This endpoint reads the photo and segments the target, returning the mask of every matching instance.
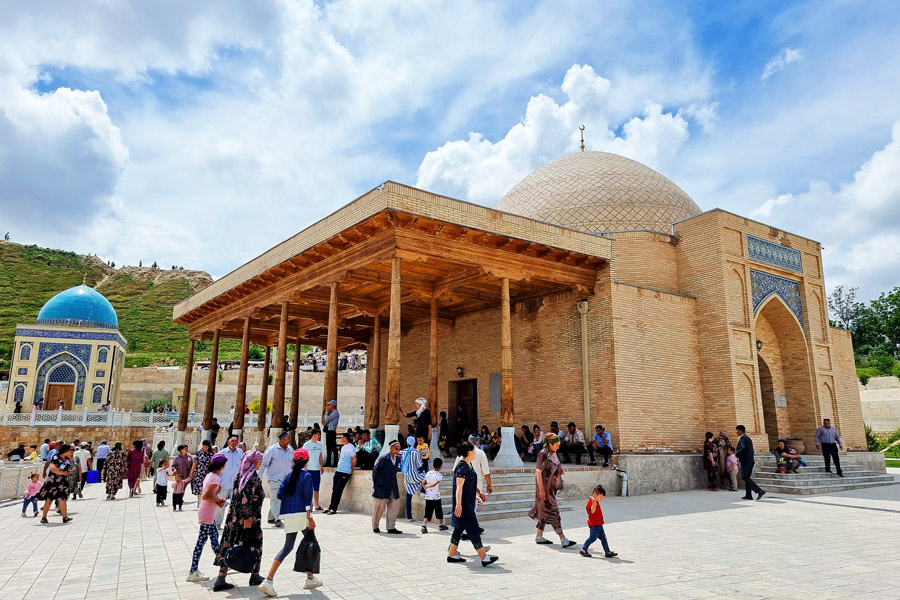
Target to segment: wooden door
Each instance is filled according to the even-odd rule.
[[[75,386],[70,384],[49,384],[47,390],[47,395],[45,399],[45,410],[56,410],[61,405],[64,410],[71,410],[74,400]]]
[[[450,389],[448,407],[450,411],[448,418],[450,426],[450,441],[453,446],[461,441],[466,429],[476,431],[478,427],[477,379],[450,382]]]

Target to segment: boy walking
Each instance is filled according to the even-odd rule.
[[[428,533],[427,525],[433,516],[439,521],[439,531],[445,531],[449,529],[444,523],[442,510],[441,495],[439,487],[442,480],[442,476],[441,469],[443,462],[441,458],[435,458],[433,462],[433,469],[426,474],[423,486],[425,493],[425,514],[423,524],[421,530],[423,534]]]
[[[155,488],[156,494],[156,506],[165,506],[165,502],[167,497],[167,486],[168,482],[167,475],[167,470],[169,465],[168,460],[163,459],[158,466],[156,476],[156,484]]]
[[[586,508],[588,515],[588,523],[590,535],[584,544],[580,552],[582,556],[590,558],[592,556],[588,551],[589,546],[599,538],[605,553],[605,557],[610,558],[617,556],[617,553],[611,551],[606,538],[603,526],[604,522],[600,502],[605,498],[605,488],[601,485],[597,485],[587,503]]]
[[[183,501],[185,490],[188,484],[188,480],[184,479],[178,471],[175,471],[175,481],[173,485],[173,511],[183,511]]]

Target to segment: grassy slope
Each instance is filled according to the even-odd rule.
[[[0,368],[7,368],[15,333],[16,323],[33,323],[44,303],[57,293],[82,283],[93,287],[103,281],[97,289],[108,298],[117,311],[121,332],[129,343],[126,366],[181,363],[186,362],[187,328],[171,323],[172,306],[195,292],[189,280],[184,278],[171,279],[158,284],[111,269],[98,261],[69,252],[0,242]],[[240,342],[228,341],[222,344],[220,356],[225,359],[239,358]],[[208,350],[196,353],[197,361],[208,357]]]

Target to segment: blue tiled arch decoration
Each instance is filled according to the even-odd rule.
[[[20,353],[19,360],[26,361],[30,360],[32,348],[32,342],[22,342],[20,349]]]
[[[98,350],[98,356],[97,363],[106,363],[108,358],[108,353],[109,351],[107,346],[100,346]]]
[[[94,386],[92,394],[92,404],[99,404],[102,402],[102,398],[104,390],[103,384],[98,384]]]
[[[780,297],[797,319],[802,329],[804,328],[802,296],[799,282],[767,273],[751,269],[751,286],[754,315],[765,301],[774,294]]]
[[[61,364],[66,364],[75,370],[77,377],[74,404],[79,405],[83,404],[84,396],[84,390],[86,383],[86,367],[78,358],[67,352],[63,352],[48,359],[40,365],[37,373],[37,377],[33,400],[36,404],[39,396],[45,395],[46,386],[49,372],[55,367]]]
[[[26,388],[24,384],[19,384],[15,387],[14,396],[14,403],[20,403],[24,401],[25,390]]]

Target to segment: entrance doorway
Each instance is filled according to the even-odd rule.
[[[453,381],[449,382],[448,406],[450,413],[448,417],[450,428],[450,444],[454,446],[461,441],[463,435],[466,430],[478,430],[477,378],[467,380]]]
[[[776,402],[773,379],[771,372],[766,362],[762,357],[758,356],[758,363],[762,404],[764,420],[764,430],[766,431],[769,442],[769,447],[773,448],[777,445],[777,441],[779,437],[776,406]]]
[[[71,410],[73,405],[75,390],[75,384],[48,384],[47,389],[47,396],[45,399],[44,410],[56,410],[60,405],[65,410]]]

